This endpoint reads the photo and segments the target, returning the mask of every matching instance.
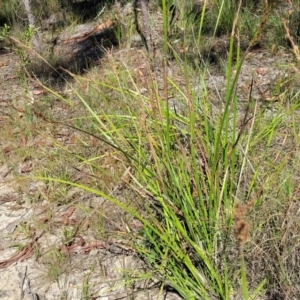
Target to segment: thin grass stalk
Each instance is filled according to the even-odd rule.
[[[218,9],[218,13],[219,11],[218,15],[215,25],[214,31],[213,33],[213,37],[217,36],[216,35],[217,30],[220,22],[220,20],[222,16],[225,4],[225,1],[227,0],[222,0],[220,7]],[[220,1],[218,0],[214,0],[218,2]],[[232,0],[228,0],[230,1]]]
[[[169,47],[168,46],[168,13],[168,9],[167,0],[162,0],[162,4],[163,18],[163,32],[164,44],[163,42],[164,50],[164,56],[167,57]]]
[[[240,245],[240,251],[241,269],[241,284],[242,290],[243,300],[247,300],[249,299],[248,284],[246,272],[246,266],[243,251],[243,247],[244,246]]]
[[[203,26],[205,18],[206,9],[207,5],[207,0],[205,0],[203,4],[202,9],[200,21],[197,37],[197,44],[199,47],[201,39],[202,35]]]
[[[229,119],[229,108],[232,101],[236,101],[234,96],[236,85],[239,75],[243,60],[237,62],[236,73],[232,81],[232,69],[233,49],[235,34],[236,29],[240,10],[242,1],[240,0],[238,6],[233,25],[230,40],[229,56],[227,66],[227,75],[226,100],[223,114],[221,117],[216,135],[214,147],[214,152],[212,172],[212,178],[214,178],[214,182],[210,182],[211,186],[210,200],[213,206],[217,209],[214,213],[216,213],[216,220],[215,225],[218,224],[219,216],[220,208],[221,202],[220,193],[214,187],[219,185],[220,176],[221,172],[220,167],[220,157],[223,157],[223,167],[226,172],[229,166],[228,156],[229,152],[229,132],[230,128]],[[221,152],[222,146],[221,136],[223,131],[225,131],[224,140],[225,148],[223,149],[223,153]],[[225,197],[226,202],[225,205],[227,208],[230,204],[228,202],[227,197]],[[227,193],[227,187],[225,187],[224,191]],[[227,181],[223,183],[227,185]]]

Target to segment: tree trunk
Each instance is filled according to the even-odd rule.
[[[144,30],[144,36],[146,40],[146,46],[148,51],[152,56],[153,52],[153,44],[151,31],[149,19],[149,13],[147,4],[147,0],[140,0],[140,5],[142,17],[143,24]]]
[[[35,18],[32,11],[30,0],[23,0],[23,1],[27,15],[27,17],[29,22],[29,26],[34,30],[34,33],[32,37],[32,45],[34,50],[40,54],[42,49],[41,48],[37,31],[35,29]]]

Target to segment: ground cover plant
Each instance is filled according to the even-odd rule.
[[[125,241],[144,264],[147,271],[124,271],[127,286],[141,279],[154,279],[161,299],[165,290],[172,290],[184,299],[296,299],[299,295],[299,206],[299,118],[298,67],[292,60],[278,67],[294,77],[280,76],[262,92],[258,87],[269,66],[255,66],[257,76],[246,83],[244,93],[239,85],[247,69],[247,59],[264,43],[270,52],[286,43],[297,57],[297,33],[290,30],[278,17],[281,1],[249,2],[237,1],[171,2],[163,0],[159,3],[149,3],[149,24],[153,41],[149,37],[149,31],[142,39],[151,53],[133,48],[122,49],[128,42],[127,20],[118,16],[120,24],[120,49],[107,50],[100,64],[80,75],[68,71],[67,94],[56,91],[35,78],[36,82],[49,93],[42,101],[22,111],[25,119],[20,119],[18,124],[9,123],[6,128],[25,127],[23,142],[38,131],[50,130],[52,141],[51,153],[43,153],[47,158],[33,176],[35,180],[41,180],[49,184],[46,200],[58,205],[76,202],[73,195],[68,195],[68,186],[79,188],[103,198],[120,208],[113,217],[109,211],[93,212],[81,202],[81,210],[96,217],[91,227],[92,235],[111,238],[108,228],[103,225],[103,218],[123,219]],[[55,280],[72,267],[65,252],[55,249],[46,255],[45,262],[49,265],[48,278]],[[83,224],[63,228],[61,232],[64,249],[70,249],[78,236],[84,233]],[[273,21],[287,38],[278,37],[272,47],[265,40],[265,34]],[[51,107],[60,102],[68,112],[61,116]],[[54,217],[47,225],[42,224],[43,230],[53,231],[55,227]],[[223,77],[219,90],[212,69]],[[89,299],[88,282],[83,287],[84,299]],[[66,140],[57,139],[55,134],[66,131]],[[31,156],[41,157],[41,153],[32,150]],[[213,81],[213,87],[209,86],[209,80]]]

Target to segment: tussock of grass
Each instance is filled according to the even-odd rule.
[[[153,270],[155,276],[160,277],[164,285],[172,285],[186,300],[201,297],[209,299],[213,297],[228,298],[235,283],[230,279],[237,270],[229,268],[230,262],[226,256],[227,251],[237,248],[232,236],[233,210],[235,199],[234,194],[239,194],[235,184],[235,179],[238,174],[239,156],[237,150],[237,142],[240,137],[236,131],[237,116],[234,114],[233,125],[229,118],[230,112],[236,101],[232,90],[228,88],[226,107],[225,113],[211,114],[212,110],[206,99],[195,95],[174,83],[171,78],[164,77],[164,90],[153,93],[152,87],[158,87],[155,77],[148,75],[146,96],[142,95],[137,83],[126,67],[120,69],[114,61],[110,61],[118,79],[117,86],[109,85],[104,81],[90,80],[89,88],[99,91],[101,98],[106,104],[104,114],[95,103],[88,103],[81,93],[76,93],[92,116],[88,122],[93,124],[97,134],[115,149],[122,153],[122,161],[129,168],[127,184],[136,194],[127,208],[116,199],[108,198],[122,207],[141,221],[143,229],[140,233],[141,241],[133,245]],[[179,110],[173,110],[168,101],[168,93],[174,93]],[[114,92],[106,95],[105,88],[111,88]],[[85,81],[76,76],[78,82]],[[251,189],[258,188],[254,184]]]

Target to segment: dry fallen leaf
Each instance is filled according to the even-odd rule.
[[[46,92],[42,89],[37,89],[33,91],[33,94],[37,96],[38,95],[42,95]]]
[[[82,230],[84,231],[88,229],[90,225],[91,221],[90,223],[90,220],[85,220],[83,224],[82,225]]]
[[[27,144],[27,142],[26,138],[23,134],[21,135],[22,141],[22,147],[25,148]]]
[[[85,254],[89,253],[92,249],[102,249],[107,248],[107,246],[104,242],[96,241],[87,244],[86,245],[84,240],[81,236],[78,242],[71,245],[70,246],[64,245],[61,246],[61,252],[67,254],[71,253],[80,254]]]
[[[30,161],[23,163],[23,165],[21,167],[20,172],[22,173],[26,173],[30,172],[33,168],[33,164],[32,161]]]
[[[267,73],[268,69],[267,67],[262,68],[264,67],[260,68],[257,68],[256,71],[258,75],[262,75],[263,76]]]
[[[10,146],[6,146],[3,150],[4,153],[6,154],[12,151],[12,147]]]
[[[49,221],[49,218],[47,217],[41,217],[43,218],[39,218],[38,221],[40,223],[44,224]]]
[[[76,139],[76,135],[74,133],[70,138],[70,142],[71,144],[75,144]]]
[[[62,216],[63,218],[63,224],[65,225],[69,225],[70,223],[70,221],[75,221],[73,220],[69,220],[69,218],[73,213],[75,209],[75,206],[71,206],[66,213]]]
[[[6,260],[0,261],[0,269],[6,268],[8,267],[19,260],[22,261],[26,260],[27,258],[31,256],[33,250],[39,238],[42,236],[43,232],[42,233],[34,238],[32,242],[31,242],[26,246],[19,252],[14,255],[10,258]]]

